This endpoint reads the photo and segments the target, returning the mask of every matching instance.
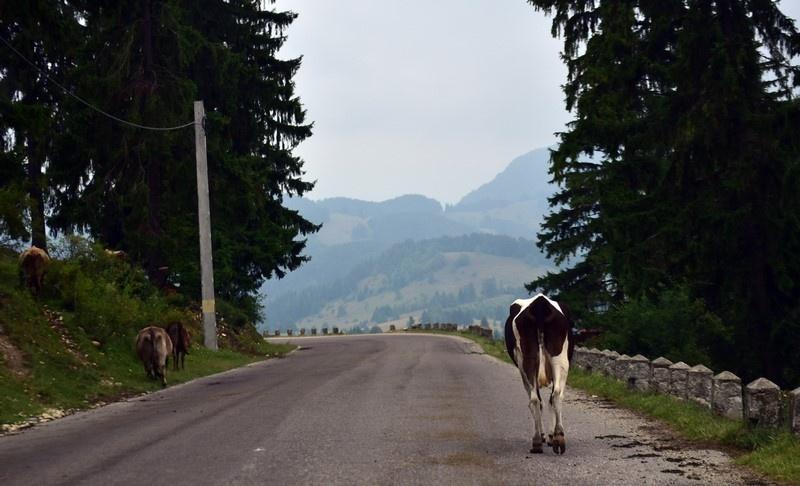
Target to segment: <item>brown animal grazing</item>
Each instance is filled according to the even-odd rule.
[[[137,337],[136,346],[137,354],[142,361],[146,372],[149,377],[153,379],[161,379],[163,386],[166,386],[166,371],[168,359],[172,351],[173,347],[171,339],[165,330],[156,326],[149,326],[140,330]]]
[[[189,354],[190,344],[191,346],[190,335],[186,329],[181,323],[173,322],[167,327],[167,331],[173,343],[173,355],[174,369],[178,370],[180,360],[180,369],[185,369],[185,355]]]
[[[39,294],[43,286],[45,270],[51,259],[44,250],[34,246],[32,246],[20,254],[19,259],[19,267],[20,285],[26,285],[35,297]]]

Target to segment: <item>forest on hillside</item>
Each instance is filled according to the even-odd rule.
[[[291,326],[306,317],[314,315],[333,303],[360,302],[379,294],[400,292],[404,287],[418,282],[437,283],[433,281],[436,272],[447,267],[454,268],[471,266],[471,259],[464,252],[508,258],[535,267],[547,266],[544,257],[531,241],[499,235],[473,233],[466,235],[418,241],[409,240],[395,245],[379,255],[359,264],[335,280],[287,292],[271,302],[265,311],[266,322],[273,328]],[[480,283],[455,282],[457,289],[449,292],[438,290],[414,299],[398,299],[395,303],[382,305],[375,308],[368,323],[380,323],[395,319],[412,311],[425,310],[425,319],[464,323],[483,317],[504,319],[512,296],[520,293],[523,283],[511,288],[491,277],[492,269],[487,269],[485,277]],[[501,305],[492,299],[501,295],[507,296]],[[462,254],[450,262],[446,254]],[[341,307],[336,317],[345,317]]]
[[[303,236],[319,229],[297,212],[284,207],[283,197],[302,195],[314,186],[302,178],[304,162],[291,151],[312,133],[293,83],[301,59],[279,59],[276,54],[287,38],[284,32],[296,14],[272,9],[269,2],[245,0],[190,2],[171,0],[29,1],[3,2],[0,34],[0,235],[4,241],[29,241],[46,250],[54,237],[81,233],[109,249],[122,250],[157,284],[177,287],[187,295],[200,295],[193,101],[203,100],[207,114],[203,124],[207,140],[216,293],[223,308],[254,321],[258,314],[257,291],[265,279],[286,274],[305,261]]]
[[[794,21],[781,13],[779,2],[754,0],[693,0],[682,2],[631,0],[588,2],[581,0],[529,0],[535,8],[552,17],[552,34],[563,39],[563,57],[569,71],[564,86],[566,105],[574,116],[551,155],[551,174],[562,189],[550,199],[552,208],[538,236],[538,244],[561,268],[528,284],[528,289],[557,294],[579,314],[584,324],[606,328],[605,342],[621,352],[661,355],[735,371],[747,379],[765,375],[785,387],[800,385],[800,175],[800,104],[798,100],[800,37]]]

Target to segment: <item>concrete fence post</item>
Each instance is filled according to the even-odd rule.
[[[652,375],[651,382],[651,391],[658,393],[669,393],[670,373],[669,366],[673,365],[673,362],[663,357],[659,357],[651,362]]]
[[[781,418],[780,409],[780,388],[776,384],[765,378],[758,378],[747,385],[745,389],[745,415],[749,423],[753,425],[765,427],[776,427],[780,425]]]
[[[602,374],[608,376],[612,375],[613,371],[614,363],[619,354],[611,358],[611,351],[607,349],[602,350],[598,351],[597,360],[597,371]]]
[[[600,351],[599,358],[598,370],[604,375],[609,376],[614,376],[614,370],[616,361],[621,355],[615,351],[610,351],[607,349],[603,349],[605,350]]]
[[[625,378],[628,388],[642,392],[646,392],[650,390],[651,372],[651,368],[649,359],[639,353],[631,358]]]
[[[579,368],[584,369],[586,368],[586,360],[585,362],[586,351],[584,347],[576,346],[573,353],[573,359],[570,365],[573,366],[573,365]]]
[[[674,396],[681,399],[686,399],[687,387],[687,380],[688,370],[691,368],[685,363],[681,361],[674,364],[669,367],[670,373],[670,378],[669,393]]]
[[[688,399],[706,408],[710,408],[712,399],[712,389],[713,371],[701,364],[699,364],[689,369],[687,373],[687,395]]]
[[[581,347],[580,362],[580,366],[585,370],[590,371],[591,365],[590,361],[591,357],[589,348]]]
[[[791,431],[796,435],[800,436],[800,386],[789,393],[790,397],[790,409],[789,420]]]
[[[619,380],[625,381],[631,361],[631,357],[625,354],[623,354],[616,359],[612,368],[611,373],[613,377]]]
[[[591,348],[587,354],[588,363],[587,361],[587,370],[590,372],[594,372],[598,373],[602,371],[605,359],[601,352],[595,348]]]
[[[713,377],[712,386],[712,409],[714,413],[735,420],[743,420],[742,388],[741,379],[732,372],[724,371]]]

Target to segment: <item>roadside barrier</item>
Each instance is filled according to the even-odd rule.
[[[753,426],[774,428],[788,426],[795,434],[800,435],[800,387],[784,394],[776,384],[765,378],[758,378],[743,387],[740,377],[726,370],[715,375],[712,370],[701,364],[691,367],[683,362],[673,363],[663,356],[651,361],[641,355],[631,357],[606,350],[602,351],[578,346],[575,350],[571,364],[592,373],[602,373],[624,382],[631,389],[643,392],[669,394],[679,399],[691,401],[711,410],[715,414],[737,420],[745,420]]]

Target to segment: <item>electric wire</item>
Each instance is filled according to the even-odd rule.
[[[109,118],[122,124],[137,128],[154,131],[172,131],[182,129],[196,124],[196,122],[192,121],[181,125],[169,127],[158,127],[148,126],[122,119],[107,112],[97,107],[74,93],[54,79],[44,70],[31,61],[15,48],[11,43],[0,35],[0,40],[19,57],[42,74],[48,80],[64,91],[67,94],[91,109]]]

